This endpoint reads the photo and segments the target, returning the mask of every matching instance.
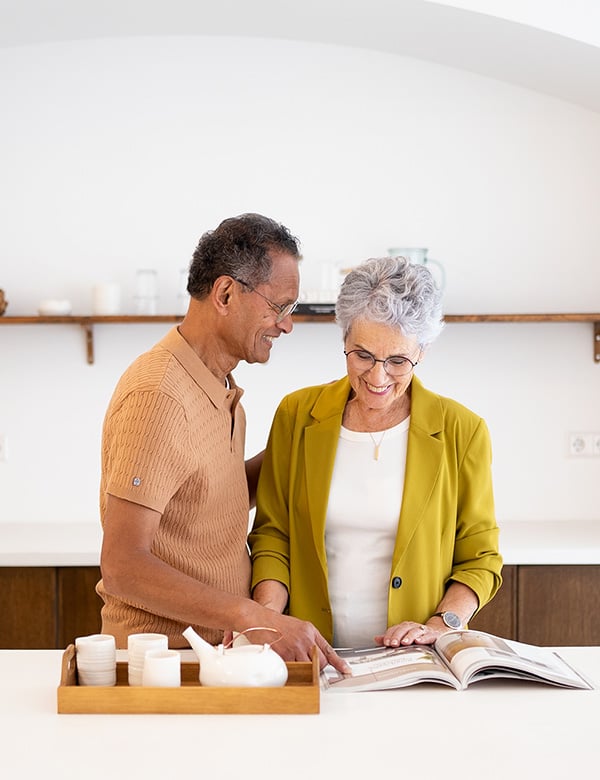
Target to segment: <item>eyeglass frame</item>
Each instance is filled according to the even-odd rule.
[[[257,290],[249,283],[241,279],[231,276],[232,279],[248,289],[249,291],[254,292],[264,299],[267,302],[271,309],[277,313],[276,324],[280,322],[288,316],[290,316],[297,307],[299,303],[299,299],[298,299],[292,303],[283,305],[273,302],[263,294]]]
[[[405,376],[413,372],[420,361],[413,362],[411,359],[404,355],[391,355],[384,359],[378,359],[371,353],[367,350],[363,349],[356,349],[343,352],[347,359],[351,354],[358,353],[363,353],[370,356],[371,360],[373,361],[371,366],[365,369],[365,372],[373,369],[376,363],[382,363],[384,371],[390,376]],[[390,373],[386,367],[388,361],[395,358],[400,358],[410,363],[411,367],[408,371],[400,373]]]

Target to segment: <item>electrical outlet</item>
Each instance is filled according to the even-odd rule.
[[[576,457],[584,457],[592,455],[592,448],[593,442],[591,433],[569,433],[569,455]]]
[[[0,434],[0,461],[4,461],[8,460],[8,440],[6,435]]]
[[[600,457],[600,433],[592,433],[592,454],[597,457]]]

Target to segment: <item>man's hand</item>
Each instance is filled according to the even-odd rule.
[[[313,646],[317,647],[320,668],[322,669],[329,664],[342,673],[349,673],[350,669],[346,662],[340,658],[331,646],[315,627],[312,623],[271,611],[273,615],[269,621],[269,627],[275,628],[281,633],[281,638],[273,641],[272,631],[265,631],[260,640],[271,644],[274,650],[286,661],[310,661]],[[259,632],[252,632],[252,641],[256,642],[257,638],[253,636]]]

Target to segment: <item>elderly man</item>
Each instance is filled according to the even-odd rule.
[[[123,373],[110,402],[103,427],[100,509],[104,534],[101,558],[102,577],[96,589],[103,599],[102,630],[115,636],[119,647],[126,647],[128,634],[143,632],[167,633],[171,647],[186,647],[182,632],[189,624],[209,642],[218,643],[225,633],[259,627],[275,629],[282,637],[274,647],[287,660],[307,660],[314,645],[319,649],[321,666],[328,662],[341,669],[346,667],[312,624],[286,615],[250,598],[250,562],[246,544],[249,510],[252,504],[263,453],[244,462],[245,416],[240,401],[242,393],[231,373],[240,361],[266,363],[277,337],[291,331],[299,284],[297,241],[284,226],[259,214],[246,214],[226,220],[202,236],[193,255],[188,277],[189,309],[183,321]]]

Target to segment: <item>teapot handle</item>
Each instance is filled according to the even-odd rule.
[[[277,629],[270,627],[251,627],[240,632],[227,643],[224,647],[224,649],[228,649],[233,646],[234,642],[239,636],[243,636],[249,632],[256,631],[267,631],[274,632],[280,635],[268,645],[271,646],[283,638],[282,632]]]

